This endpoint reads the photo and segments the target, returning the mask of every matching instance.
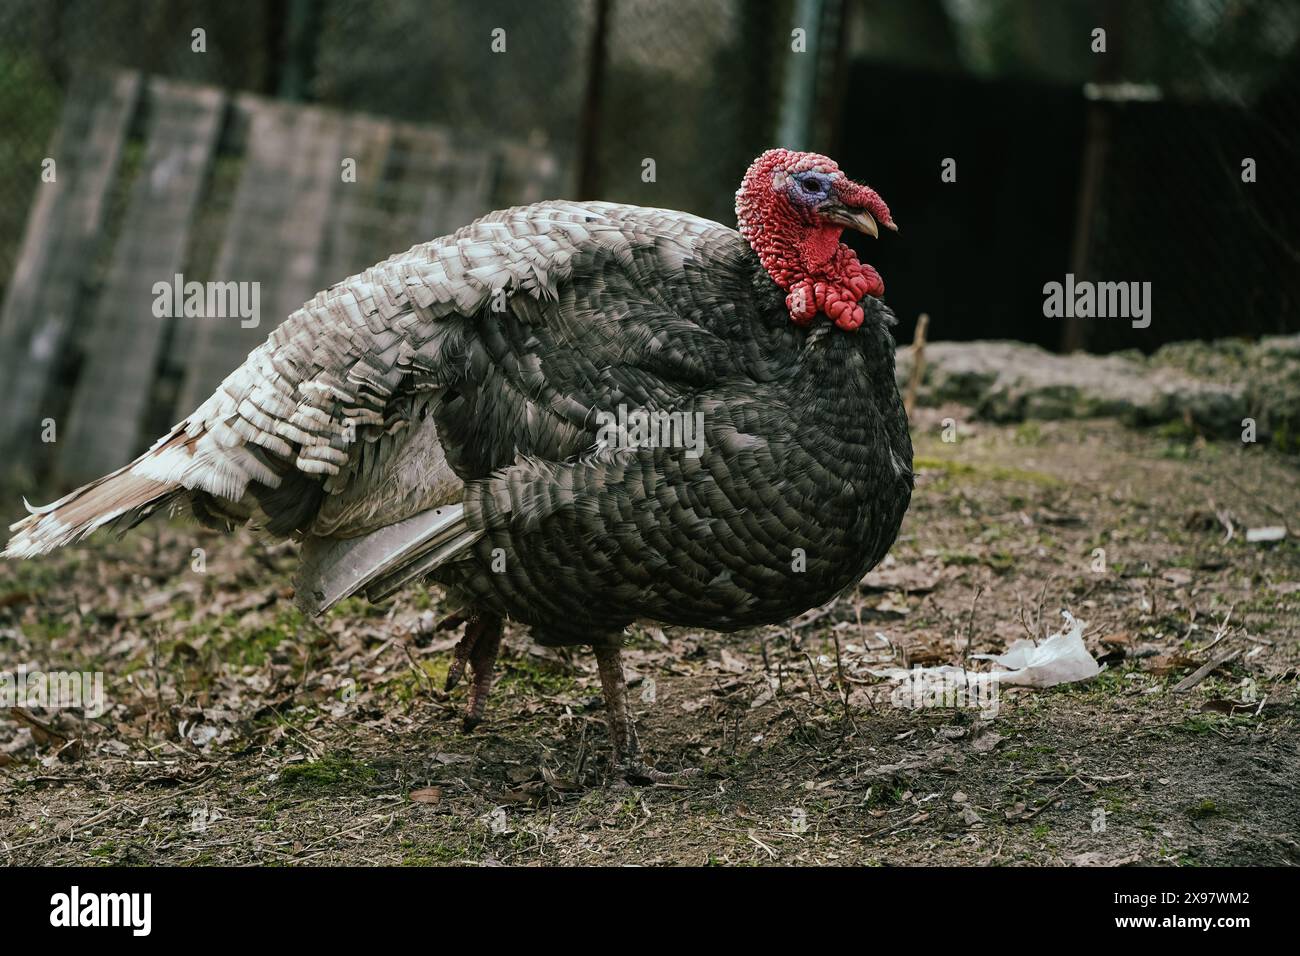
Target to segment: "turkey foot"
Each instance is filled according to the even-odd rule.
[[[463,723],[464,732],[470,732],[481,722],[493,681],[495,663],[499,652],[503,626],[501,617],[473,613],[466,620],[465,633],[455,648],[453,661],[449,669],[444,691],[449,692],[458,685],[468,665],[472,674],[468,703]]]
[[[690,768],[675,772],[660,771],[646,764],[641,758],[640,745],[631,713],[619,646],[595,645],[594,650],[606,705],[615,763],[626,781],[636,784],[654,784],[678,782],[699,772],[696,768]]]

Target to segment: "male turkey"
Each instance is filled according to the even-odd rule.
[[[137,460],[16,522],[4,556],[31,558],[105,527],[129,528],[169,502],[187,502],[200,521],[228,528],[240,522],[303,541],[296,597],[313,614],[356,592],[378,601],[417,577],[438,581],[464,610],[465,632],[455,651],[447,687],[472,670],[466,727],[481,720],[506,617],[522,622],[542,644],[594,646],[617,765],[629,779],[658,781],[668,776],[643,762],[630,712],[619,651],[623,630],[636,619],[724,631],[782,622],[851,587],[884,556],[896,536],[913,487],[911,443],[894,376],[894,350],[880,276],[838,240],[845,226],[876,236],[878,224],[895,229],[885,202],[821,155],[776,149],[753,162],[736,196],[739,231],[685,213],[600,202],[547,202],[491,213],[452,234],[412,248],[317,295],[278,327],[202,405]],[[703,425],[691,443],[608,426],[650,420]]]

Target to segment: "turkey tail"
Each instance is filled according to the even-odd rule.
[[[0,556],[7,558],[31,558],[79,540],[100,529],[107,528],[125,531],[146,518],[178,495],[187,492],[179,483],[162,481],[131,473],[136,466],[184,443],[188,439],[183,431],[177,431],[158,442],[150,450],[128,465],[78,488],[48,506],[34,507],[23,500],[30,515],[8,527],[14,534]]]

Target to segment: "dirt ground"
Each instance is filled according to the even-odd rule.
[[[288,600],[295,547],[211,534],[179,519],[33,562],[0,564],[0,669],[103,671],[108,711],[96,720],[71,711],[0,711],[0,860],[9,864],[1172,864],[1300,864],[1297,667],[1300,662],[1300,466],[1266,449],[1204,442],[1177,431],[1136,432],[1109,421],[1029,423],[1014,428],[969,423],[956,407],[925,411],[916,427],[918,487],[898,545],[862,589],[787,626],[726,635],[638,627],[629,636],[628,661],[643,742],[660,768],[701,770],[681,786],[631,787],[608,778],[606,733],[593,660],[544,650],[510,629],[487,721],[469,737],[459,731],[464,689],[441,693],[455,635],[434,630],[444,611],[439,593],[411,588],[388,608],[350,600],[318,622],[303,621]],[[950,663],[989,668],[971,657],[1059,629],[1064,608],[1086,624],[1085,643],[1105,667],[1096,679],[1042,690],[1003,689],[995,715],[967,707],[898,708],[873,668]],[[1246,542],[1246,530],[1292,522],[1282,542]],[[942,441],[945,417],[958,421],[958,441]]]

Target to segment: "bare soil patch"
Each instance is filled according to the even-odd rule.
[[[865,588],[788,626],[728,635],[637,628],[628,638],[642,739],[661,768],[698,767],[703,772],[684,787],[631,788],[607,780],[607,736],[591,657],[543,650],[510,629],[487,722],[469,737],[458,732],[463,691],[440,693],[455,636],[433,630],[444,609],[438,592],[410,588],[389,608],[349,601],[318,622],[303,621],[288,598],[294,547],[212,534],[178,520],[32,562],[0,564],[0,669],[103,671],[109,710],[96,720],[66,710],[0,714],[0,859],[9,864],[965,864],[1300,864],[1296,680],[1300,646],[1300,527],[1276,543],[1247,543],[1246,529],[1295,522],[1300,496],[1297,463],[1272,451],[1127,429],[1111,421],[967,425],[964,409],[927,409],[916,429],[918,488],[899,543]],[[968,708],[899,709],[871,670],[892,664],[959,663],[1058,627],[1062,607],[1086,622],[1085,643],[1106,668],[1095,681],[1039,691],[1005,691],[991,720]],[[1226,650],[1237,653],[1185,692],[1173,688]],[[959,441],[942,441],[943,418],[957,420]]]

